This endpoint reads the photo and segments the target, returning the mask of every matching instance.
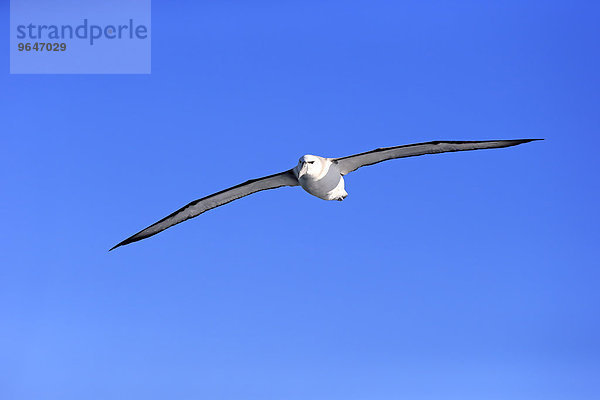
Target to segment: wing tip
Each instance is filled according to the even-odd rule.
[[[119,247],[123,245],[124,243],[122,242],[120,243],[119,243],[114,246],[107,251],[110,252]]]
[[[537,141],[541,141],[545,139],[537,138],[533,138],[531,139],[515,139],[511,140],[512,144],[508,145],[510,146],[508,147],[522,144]]]
[[[123,246],[129,244],[138,240],[141,240],[139,239],[134,239],[134,237],[131,237],[117,244],[108,250],[109,252],[121,246]]]
[[[518,141],[522,143],[525,143],[535,141],[537,141],[546,140],[542,138],[535,138],[533,139],[519,139],[515,140]]]

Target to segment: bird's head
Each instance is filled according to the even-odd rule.
[[[323,168],[323,159],[320,157],[312,155],[303,155],[299,160],[298,164],[295,169],[296,175],[300,178],[305,175],[312,177],[318,176],[321,172]]]

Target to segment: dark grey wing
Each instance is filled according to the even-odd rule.
[[[199,215],[209,210],[225,204],[240,198],[262,190],[272,189],[284,186],[296,186],[299,184],[293,170],[289,170],[284,172],[256,179],[250,180],[236,186],[224,190],[194,201],[190,203],[159,221],[119,243],[109,250],[150,237],[172,226]]]
[[[332,160],[337,163],[342,175],[345,175],[361,167],[370,165],[387,160],[429,154],[461,151],[508,147],[541,139],[517,139],[515,140],[464,141],[435,141],[376,149],[371,151],[334,159]]]

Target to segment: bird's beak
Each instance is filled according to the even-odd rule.
[[[301,166],[298,171],[298,178],[299,178],[305,174],[307,173],[308,168],[308,164],[306,163],[302,163]]]

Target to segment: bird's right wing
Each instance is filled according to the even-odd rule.
[[[224,190],[194,201],[190,203],[159,221],[128,238],[114,246],[111,250],[123,245],[138,241],[154,235],[172,226],[199,215],[209,210],[225,204],[240,198],[263,190],[272,189],[284,186],[297,186],[299,183],[292,169],[290,170],[261,178],[250,180],[238,185]]]
[[[515,140],[500,140],[478,141],[436,141],[383,148],[379,148],[374,150],[345,157],[338,158],[333,160],[338,166],[342,175],[345,175],[363,166],[371,165],[377,163],[387,160],[429,154],[484,149],[507,147],[542,139],[517,139]]]

